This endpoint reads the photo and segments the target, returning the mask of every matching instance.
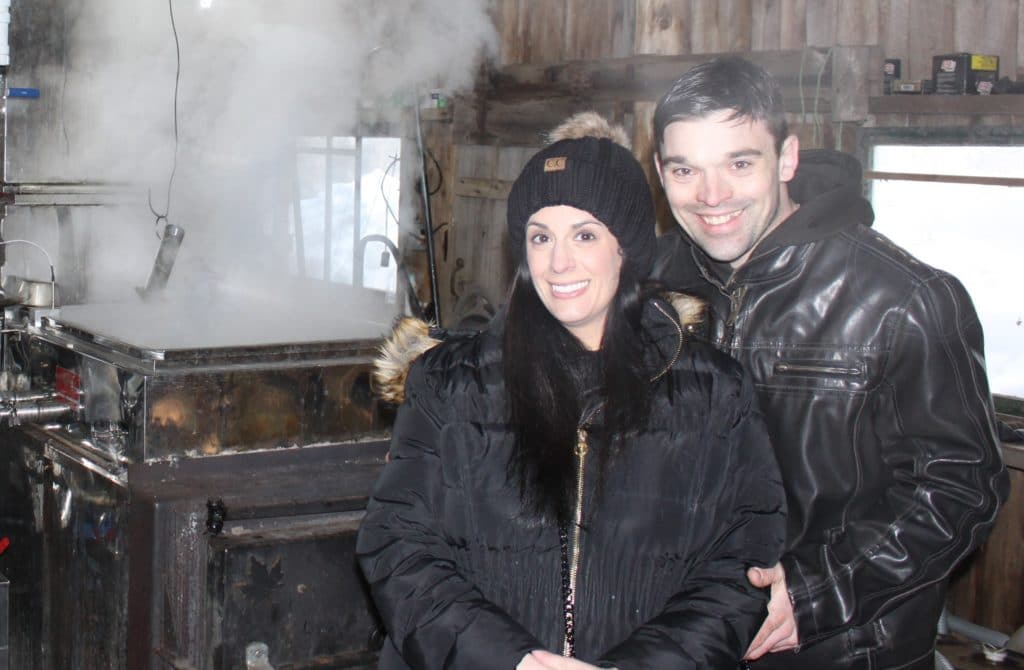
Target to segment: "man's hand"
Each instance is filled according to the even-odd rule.
[[[755,660],[767,653],[772,653],[794,649],[799,646],[798,632],[791,601],[787,590],[784,569],[778,564],[768,569],[750,568],[747,573],[748,581],[757,588],[771,587],[768,615],[749,647],[744,657],[748,660]]]
[[[569,658],[543,650],[535,650],[524,657],[516,667],[516,670],[597,670],[598,667],[575,659]]]

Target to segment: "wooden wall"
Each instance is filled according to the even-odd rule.
[[[931,77],[932,55],[961,51],[1000,55],[1000,74],[1016,78],[1024,61],[1024,11],[1021,0],[495,0],[495,17],[501,32],[500,65],[537,64],[647,54],[704,54],[726,52],[769,51],[831,46],[878,45],[885,57],[902,59],[904,77],[914,79]]]
[[[424,121],[428,147],[441,160],[444,187],[432,201],[442,321],[450,325],[463,315],[455,308],[486,302],[496,309],[503,300],[509,269],[503,256],[504,192],[531,151],[542,143],[542,133],[573,112],[592,107],[625,125],[634,135],[634,150],[645,164],[653,146],[648,123],[655,99],[674,76],[713,53],[740,52],[771,59],[775,53],[806,54],[800,73],[811,89],[823,57],[855,63],[845,81],[825,79],[826,94],[796,107],[791,95],[790,123],[804,146],[828,146],[855,152],[858,126],[969,125],[979,122],[978,114],[909,114],[899,107],[870,115],[866,97],[881,92],[881,58],[901,58],[904,78],[930,78],[933,54],[966,51],[1000,55],[1000,73],[1016,79],[1024,64],[1024,0],[488,0],[501,42],[494,60],[483,65],[476,90],[455,95],[453,107]],[[832,109],[835,97],[850,88],[863,88],[852,111]],[[1015,115],[1005,112],[983,123],[1018,123]],[[635,83],[630,78],[647,81],[648,91],[626,90]]]

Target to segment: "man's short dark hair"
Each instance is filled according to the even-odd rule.
[[[659,101],[654,112],[654,132],[659,150],[664,138],[665,129],[672,122],[699,118],[724,110],[734,110],[731,119],[748,119],[754,122],[765,122],[776,141],[776,148],[779,152],[788,132],[780,86],[771,74],[756,64],[737,56],[722,56],[696,66],[677,79]]]

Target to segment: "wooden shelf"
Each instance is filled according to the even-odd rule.
[[[453,119],[452,105],[450,101],[445,107],[436,108],[432,107],[421,107],[419,112],[421,120],[425,122],[451,122]]]
[[[868,110],[870,114],[938,114],[971,115],[1024,115],[1024,95],[1018,94],[992,95],[983,96],[979,95],[894,94],[885,96],[873,96],[868,98]]]

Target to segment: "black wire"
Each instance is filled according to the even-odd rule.
[[[425,153],[433,162],[438,175],[438,183],[435,189],[430,188],[429,180],[427,180],[427,190],[428,196],[434,195],[440,191],[444,182],[443,173],[439,162],[429,148],[425,148]],[[426,179],[426,171],[424,171],[424,179]]]
[[[167,186],[166,207],[162,214],[156,211],[152,202],[152,188],[148,193],[148,202],[150,211],[155,217],[154,225],[158,226],[161,220],[167,221],[170,212],[171,194],[177,167],[177,159],[179,140],[178,103],[181,67],[181,56],[180,43],[175,21],[173,9],[173,0],[168,0],[168,9],[176,51],[176,65],[173,104],[174,149],[172,163],[172,167]],[[158,231],[157,236],[160,236]]]

